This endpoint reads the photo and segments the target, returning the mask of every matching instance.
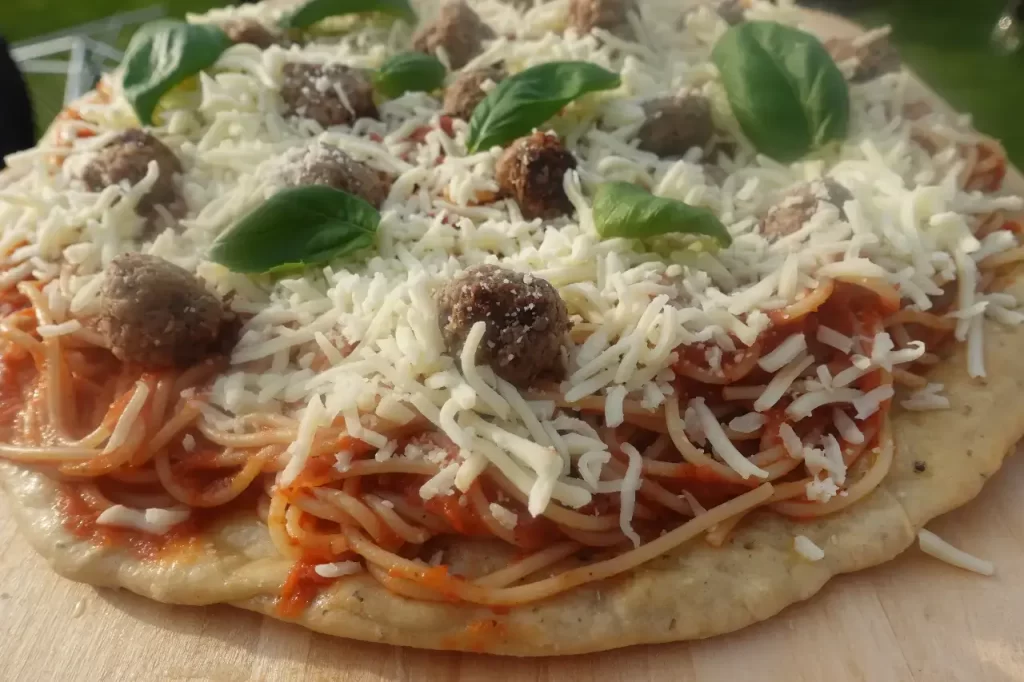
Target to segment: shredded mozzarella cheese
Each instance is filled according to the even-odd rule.
[[[108,454],[116,450],[125,443],[139,416],[149,395],[150,390],[148,384],[142,381],[137,381],[135,387],[135,391],[125,407],[114,428],[102,453]]]
[[[314,572],[318,575],[325,578],[337,578],[355,574],[362,571],[362,566],[359,562],[353,561],[344,561],[322,564],[318,564],[314,566]]]
[[[739,474],[743,479],[754,477],[763,479],[768,477],[768,472],[755,465],[742,455],[725,433],[717,419],[705,403],[704,398],[696,398],[690,403],[696,412],[704,432],[715,453],[719,455],[727,465]]]
[[[143,510],[133,509],[122,505],[116,504],[102,511],[96,519],[97,524],[133,529],[157,535],[166,534],[172,527],[185,521],[190,517],[190,511],[186,509],[170,509],[150,508]]]
[[[818,546],[810,539],[802,535],[798,535],[794,537],[794,550],[802,557],[808,561],[815,562],[822,560],[825,556],[824,550]]]
[[[954,547],[937,535],[922,528],[918,533],[919,548],[924,552],[951,565],[988,576],[994,575],[995,568],[992,562],[980,559]]]
[[[627,443],[621,446],[622,452],[627,455],[628,461],[627,469],[621,481],[619,524],[624,535],[637,547],[642,543],[638,534],[632,528],[631,521],[634,513],[636,494],[640,487],[640,483],[642,467],[642,458],[639,452],[631,445]]]

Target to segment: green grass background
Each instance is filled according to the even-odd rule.
[[[845,14],[868,25],[892,24],[896,41],[907,63],[959,110],[971,113],[979,129],[1002,140],[1018,166],[1024,166],[1024,52],[1009,56],[1000,55],[989,44],[990,34],[1006,0],[833,0]],[[118,13],[152,5],[154,0],[0,0],[0,30],[10,42],[14,42]],[[64,89],[62,76],[43,75],[30,78],[30,86],[36,103],[39,128],[44,128],[60,108]],[[209,0],[170,0],[163,3],[170,14],[179,16],[226,3]],[[128,41],[126,34],[118,41],[123,45]],[[828,4],[828,0],[819,0],[819,4]]]
[[[168,15],[181,17],[190,12],[199,12],[232,3],[213,0],[168,0],[162,3],[155,0],[0,0],[0,32],[11,44],[116,14],[162,4]],[[52,119],[62,109],[65,84],[64,75],[32,74],[28,78],[29,89],[35,106],[36,126],[39,133],[45,130]],[[133,29],[126,29],[118,38],[116,46],[122,49],[126,47]]]

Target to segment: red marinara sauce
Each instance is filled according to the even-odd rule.
[[[165,534],[157,535],[133,529],[97,524],[100,513],[91,507],[82,495],[80,486],[69,483],[61,484],[57,505],[65,529],[76,537],[102,547],[116,547],[126,549],[140,559],[155,560],[173,553],[179,553],[198,546],[200,542],[200,531],[206,519],[203,515],[196,515],[201,510],[193,510],[189,519],[170,528]]]
[[[508,638],[508,628],[506,624],[496,619],[473,620],[458,634],[452,635],[442,640],[442,647],[456,649],[462,649],[479,653],[487,653],[496,649],[495,645]]]
[[[321,589],[331,584],[338,579],[324,577],[315,572],[315,566],[321,562],[307,558],[303,558],[294,565],[283,586],[276,609],[278,615],[287,618],[297,618],[309,606],[319,593]]]

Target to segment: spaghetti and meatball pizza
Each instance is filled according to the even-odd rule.
[[[1002,189],[1008,166],[999,144],[974,132],[903,69],[886,30],[814,37],[822,21],[784,2],[738,1],[684,8],[675,0],[448,0],[444,3],[306,1],[249,5],[140,27],[119,69],[61,115],[37,148],[10,156],[0,192],[0,477],[25,535],[62,575],[175,603],[229,603],[340,636],[415,646],[529,655],[578,652],[713,635],[741,627],[815,593],[830,576],[888,560],[911,544],[927,520],[972,498],[1024,430],[1019,285],[1021,199]],[[925,535],[932,552],[983,572],[988,565]]]

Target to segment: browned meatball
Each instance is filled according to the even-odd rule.
[[[851,59],[856,59],[856,66],[850,80],[855,83],[860,83],[872,80],[886,73],[897,72],[901,67],[901,61],[898,52],[887,39],[883,38],[874,41],[865,46],[859,47],[854,44],[853,40],[847,39],[834,38],[826,41],[825,46],[836,62],[841,62]]]
[[[587,34],[597,27],[613,32],[622,32],[628,28],[628,11],[634,7],[633,0],[570,0],[568,22],[570,27],[574,28],[579,34]]]
[[[413,38],[413,47],[418,51],[432,54],[440,47],[445,49],[451,69],[461,68],[483,50],[483,42],[495,38],[495,33],[464,0],[449,0],[442,7],[436,19],[419,30]]]
[[[316,65],[308,63],[294,62],[284,65],[281,95],[284,101],[286,114],[312,119],[325,128],[337,125],[349,125],[361,118],[377,118],[379,114],[373,99],[373,90],[371,80],[364,71],[339,64]]]
[[[646,120],[638,132],[639,144],[641,149],[663,156],[681,156],[694,147],[704,148],[714,134],[714,128],[709,101],[704,96],[684,94],[672,97],[664,97],[645,102],[644,109]]]
[[[721,0],[715,8],[718,15],[727,23],[731,25],[735,25],[745,21],[745,13],[746,5],[744,0]]]
[[[116,256],[107,268],[101,294],[101,310],[98,320],[98,330],[106,339],[113,354],[125,362],[148,368],[176,367],[187,368],[211,354],[225,350],[234,341],[229,337],[238,330],[221,300],[207,290],[193,274],[161,258],[137,253],[129,253]]]
[[[318,143],[311,146],[296,157],[293,163],[289,163],[283,173],[285,182],[290,186],[323,185],[347,192],[362,198],[375,207],[379,208],[389,194],[391,184],[389,178],[366,165],[355,160],[339,148],[325,143]]]
[[[518,139],[505,150],[496,165],[496,179],[502,191],[516,200],[525,219],[543,218],[548,219],[571,213],[573,206],[564,192],[563,179],[566,171],[576,168],[577,163],[575,158],[556,137],[551,137],[539,131],[529,136]]]
[[[489,365],[498,376],[519,387],[526,387],[542,375],[549,374],[557,379],[560,372],[559,356],[564,337],[571,327],[566,306],[553,286],[545,280],[492,265],[482,265],[469,268],[446,284],[438,294],[439,326],[449,353],[458,355],[473,325],[481,321],[486,322],[486,331],[477,353],[476,362]]]
[[[265,49],[278,42],[278,38],[260,22],[256,19],[244,17],[229,20],[220,25],[231,41],[237,44],[250,44]]]
[[[109,186],[126,182],[134,186],[146,176],[150,161],[156,161],[159,171],[159,177],[151,189],[142,197],[136,208],[139,215],[150,220],[157,219],[156,205],[163,206],[173,215],[181,217],[186,210],[174,176],[183,172],[181,162],[170,149],[154,136],[140,129],[129,129],[118,135],[99,151],[83,171],[82,179],[91,191],[100,191]]]
[[[443,107],[444,113],[450,116],[468,121],[477,105],[486,97],[487,93],[482,88],[483,84],[489,81],[498,83],[508,75],[502,65],[463,71],[446,89]]]
[[[765,237],[775,238],[787,235],[797,231],[815,214],[819,201],[825,201],[838,207],[843,216],[843,204],[853,197],[845,187],[833,180],[826,178],[820,181],[801,186],[792,192],[778,204],[771,208],[760,224],[760,231]]]

